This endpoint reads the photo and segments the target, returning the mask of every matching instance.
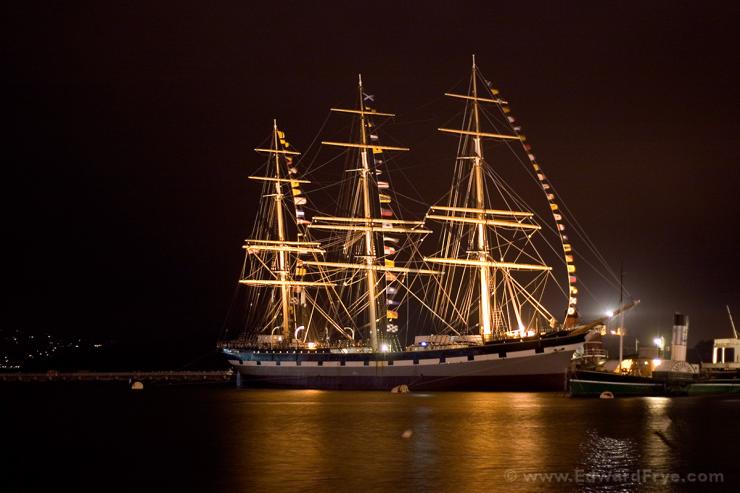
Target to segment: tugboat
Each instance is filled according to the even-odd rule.
[[[579,368],[572,373],[569,379],[569,394],[574,397],[597,397],[606,392],[618,396],[677,396],[709,394],[740,393],[740,359],[737,355],[740,349],[740,343],[730,316],[735,337],[731,339],[718,339],[714,341],[713,359],[712,363],[690,364],[686,361],[686,347],[689,323],[688,315],[676,313],[674,319],[670,359],[662,359],[655,348],[642,348],[634,359],[629,358],[620,361],[616,371],[611,373],[603,368],[598,370]]]

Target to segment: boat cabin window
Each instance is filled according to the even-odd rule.
[[[735,348],[733,347],[727,347],[724,349],[723,362],[724,363],[731,363],[735,362]]]

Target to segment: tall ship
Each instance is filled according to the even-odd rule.
[[[444,94],[462,107],[459,126],[437,129],[458,145],[449,191],[420,218],[403,218],[394,194],[392,176],[396,155],[410,150],[400,145],[387,145],[381,135],[386,121],[396,115],[378,111],[359,76],[355,105],[330,111],[352,121],[350,139],[321,141],[323,148],[337,150],[329,166],[345,158],[344,169],[333,168],[337,184],[331,214],[314,203],[311,190],[323,187],[304,176],[301,155],[288,141],[284,131],[274,122],[269,142],[255,150],[266,158],[262,169],[248,178],[262,182],[262,195],[252,233],[243,245],[246,255],[240,280],[239,299],[245,303],[237,335],[223,339],[221,349],[236,371],[240,387],[389,390],[404,385],[413,390],[564,390],[568,366],[588,335],[602,320],[579,324],[574,254],[554,191],[504,98],[480,73],[474,58],[467,91]],[[512,188],[495,164],[505,153],[513,156],[534,182],[544,214],[537,214],[527,205],[528,199]],[[558,265],[547,263],[554,253]]]

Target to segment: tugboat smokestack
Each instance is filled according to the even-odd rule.
[[[676,312],[674,315],[674,322],[672,335],[671,352],[671,361],[686,361],[686,353],[689,322],[689,316]]]

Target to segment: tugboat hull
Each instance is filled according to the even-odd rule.
[[[576,397],[598,397],[604,392],[610,392],[615,396],[640,396],[665,395],[664,384],[645,377],[635,377],[607,374],[604,372],[595,372],[579,371],[569,381],[569,391],[571,396]]]

